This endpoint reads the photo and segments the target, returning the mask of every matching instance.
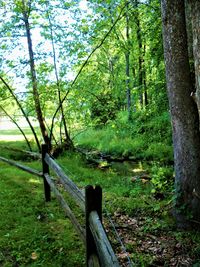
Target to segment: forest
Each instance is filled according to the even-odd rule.
[[[35,155],[42,154],[42,144],[46,145],[48,152],[82,191],[88,185],[101,185],[103,192],[103,220],[106,232],[121,266],[200,266],[200,126],[200,1],[195,0],[44,0],[0,0],[0,156],[38,170],[42,169],[40,160]],[[86,266],[84,245],[74,231],[73,226],[55,201],[54,195],[51,202],[45,202],[42,191],[43,181],[8,165],[0,160],[0,266],[6,267],[21,266],[42,266],[46,267],[77,266]],[[73,208],[77,217],[84,222],[71,198],[66,193],[64,188],[58,183],[59,189]]]

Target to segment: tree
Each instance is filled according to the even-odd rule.
[[[175,184],[176,194],[175,215],[179,226],[186,227],[190,226],[194,221],[200,221],[200,144],[199,122],[198,109],[191,95],[194,90],[190,75],[187,40],[185,16],[185,10],[184,1],[180,0],[162,0],[161,2],[164,46],[164,53],[166,68],[166,75],[168,96],[172,123],[173,135],[175,174]]]
[[[130,79],[130,32],[129,17],[128,12],[129,4],[127,1],[126,6],[126,36],[127,46],[125,54],[126,70],[126,88],[127,100],[127,104],[128,118],[130,121],[131,117],[131,96]]]
[[[20,76],[20,82],[24,79],[23,87],[27,84],[24,95],[26,96],[21,99],[17,99],[8,84],[4,84],[11,94],[17,103],[23,114],[28,119],[28,113],[37,117],[44,142],[51,148],[53,133],[49,133],[47,122],[50,115],[46,113],[48,101],[51,97],[55,101],[56,93],[55,87],[53,90],[55,82],[51,80],[50,76],[54,70],[56,78],[56,84],[58,92],[58,106],[62,99],[61,91],[63,90],[61,81],[59,79],[59,73],[56,62],[56,50],[52,24],[50,25],[50,13],[52,10],[52,6],[46,10],[46,1],[33,1],[21,0],[19,1],[8,1],[5,6],[4,2],[0,1],[1,15],[4,11],[7,16],[4,20],[1,19],[2,44],[1,46],[2,50],[12,51],[16,48],[18,48],[16,57],[12,60],[7,56],[2,54],[2,58],[4,63],[1,70],[10,68],[16,74],[16,78]],[[66,123],[64,123],[65,133],[64,141],[66,146],[71,148],[73,145],[66,128]],[[41,74],[40,70],[44,70],[48,65],[45,61],[52,57],[53,59],[52,69],[48,68],[49,72],[46,71],[46,77]],[[42,26],[44,29],[46,25],[50,26],[50,35],[49,40],[44,40],[43,32],[41,30]],[[53,55],[49,52],[44,50],[45,41],[51,43]],[[31,128],[39,148],[40,150],[40,145],[36,136],[33,128]],[[62,122],[65,121],[64,111],[62,106]],[[51,108],[56,109],[56,101],[49,107]],[[40,37],[40,42],[35,40],[35,35]],[[27,39],[28,46],[25,46],[24,37]],[[30,71],[26,70],[29,64]],[[53,4],[55,8],[59,4],[57,1],[57,5]],[[58,18],[59,14],[55,12]],[[42,45],[43,51],[41,52],[41,47]],[[38,79],[38,77],[43,79]]]
[[[21,8],[22,8],[23,21],[25,26],[27,40],[29,56],[29,61],[30,67],[31,77],[33,92],[33,96],[35,104],[35,109],[40,127],[41,133],[43,137],[44,142],[48,145],[49,149],[51,149],[51,144],[46,127],[40,101],[38,89],[38,83],[36,73],[35,60],[31,35],[31,29],[29,20],[29,16],[31,11],[31,1],[28,1],[22,0],[21,4],[22,4]]]
[[[138,46],[138,53],[139,51],[138,60],[138,80],[140,95],[140,101],[141,109],[143,106],[143,90],[144,72],[144,62],[143,49],[142,34],[141,30],[142,32],[141,24],[139,16],[138,4],[138,0],[135,0],[131,2],[133,2],[134,10],[134,18],[137,29],[136,31]]]
[[[56,84],[58,92],[58,97],[61,113],[60,132],[60,140],[61,144],[63,143],[62,132],[62,125],[63,123],[65,137],[64,140],[64,144],[65,148],[69,149],[73,149],[74,147],[74,146],[69,134],[65,117],[63,104],[62,101],[62,94],[61,96],[62,90],[61,81],[59,76],[57,64],[57,60],[55,44],[53,28],[52,22],[52,19],[49,13],[48,12],[48,4],[47,6],[47,15],[49,24],[50,32],[50,36],[52,48],[53,58],[53,63],[56,81]],[[51,136],[51,133],[50,134]],[[51,140],[50,141],[51,143]]]
[[[191,16],[190,16],[192,20],[192,24],[193,42],[193,54],[194,60],[195,76],[196,80],[195,78],[196,91],[194,95],[195,96],[194,98],[198,108],[199,117],[200,119],[200,66],[200,42],[199,38],[200,34],[200,19],[199,21],[200,15],[200,1],[188,0],[190,7]]]
[[[162,52],[162,42],[160,42],[160,13],[158,0],[144,1],[135,0],[127,1],[117,0],[101,1],[97,0],[84,2],[89,7],[81,11],[82,0],[73,1],[23,0],[0,0],[0,36],[1,40],[0,51],[1,72],[9,70],[6,81],[10,81],[10,77],[14,77],[12,88],[19,90],[16,81],[20,81],[24,96],[18,98],[27,115],[38,119],[41,129],[41,136],[46,143],[61,144],[66,147],[73,146],[69,133],[75,128],[90,124],[94,125],[98,120],[99,112],[94,111],[94,107],[104,108],[103,120],[114,119],[119,111],[130,110],[136,111],[142,105],[147,104],[147,95],[149,103],[155,105],[159,96],[165,97],[165,92],[159,85],[164,84],[163,61],[159,59]],[[77,73],[74,80],[68,75]],[[107,105],[101,100],[106,99]],[[154,86],[157,79],[159,84]]]

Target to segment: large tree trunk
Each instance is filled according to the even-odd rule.
[[[188,56],[187,37],[186,33],[184,1],[182,0],[161,0],[163,27],[164,51],[166,70],[166,76],[169,102],[172,122],[173,134],[174,155],[175,169],[175,178],[176,200],[175,213],[179,226],[188,227],[193,221],[200,221],[200,142],[199,125],[198,110],[191,96],[190,95],[193,90],[190,75]]]
[[[193,52],[195,71],[195,83],[196,91],[194,97],[195,95],[195,100],[198,108],[199,116],[200,118],[200,1],[193,0],[189,0],[191,14],[190,14],[192,21],[193,42]]]

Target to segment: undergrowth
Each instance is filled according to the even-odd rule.
[[[108,214],[112,217],[114,224],[125,227],[120,233],[134,266],[170,266],[168,256],[162,260],[150,250],[148,251],[147,244],[153,243],[152,239],[165,240],[173,243],[175,248],[181,246],[183,253],[190,243],[191,250],[186,253],[195,266],[199,266],[200,259],[199,246],[200,237],[198,233],[192,231],[187,233],[177,230],[172,214],[174,196],[173,191],[173,185],[174,179],[172,163],[173,163],[170,120],[168,112],[162,112],[156,116],[147,111],[142,111],[132,115],[132,121],[128,121],[125,113],[119,113],[115,121],[111,121],[103,127],[93,127],[77,135],[74,140],[75,145],[87,151],[96,150],[104,154],[108,154],[114,158],[127,159],[123,162],[113,162],[107,165],[90,163],[80,154],[67,152],[57,159],[57,160],[64,171],[83,191],[86,185],[100,185],[103,189],[103,212],[105,225],[114,248],[121,255],[121,247],[110,229]],[[0,222],[0,266],[6,267],[17,266],[67,266],[85,266],[85,253],[83,245],[74,231],[72,225],[63,213],[54,197],[50,203],[44,202],[42,181],[6,165],[1,163],[0,173],[1,177],[0,182],[1,193],[0,198],[2,218]],[[14,152],[2,146],[11,146],[26,150],[25,142],[1,142],[0,147],[2,156],[19,161],[38,170],[42,168],[40,160],[33,161],[19,152]],[[71,198],[67,196],[59,183],[59,188],[83,224],[84,220],[80,215]],[[137,227],[129,232],[129,222],[137,223]]]
[[[127,121],[127,115],[123,113],[119,113],[118,117],[116,120],[109,123],[103,127],[96,127],[88,129],[75,137],[75,141],[76,145],[90,150],[95,149],[107,154],[111,154],[115,156],[133,159],[158,160],[164,163],[171,163],[173,160],[171,137],[171,130],[169,114],[165,111],[156,117],[150,114],[146,111],[141,111],[133,115],[131,121]]]

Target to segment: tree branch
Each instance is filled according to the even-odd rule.
[[[2,82],[6,87],[9,91],[15,101],[20,109],[25,118],[29,125],[31,129],[35,139],[36,143],[40,152],[41,148],[40,150],[40,144],[35,131],[30,121],[23,108],[17,97],[14,93],[11,88],[8,84],[4,79],[4,78],[0,76],[0,79]]]
[[[61,102],[57,108],[53,116],[52,121],[50,135],[50,139],[51,141],[54,124],[54,122],[55,118],[63,103],[66,99],[69,93],[71,88],[73,87],[77,80],[84,68],[87,64],[92,56],[96,51],[97,50],[103,45],[105,41],[112,31],[118,22],[124,16],[123,12],[126,6],[126,3],[122,8],[119,15],[109,30],[105,35],[101,41],[92,51],[88,56],[84,63],[83,63],[76,76],[71,84],[71,85],[67,92],[63,98]]]
[[[17,127],[24,137],[25,140],[28,146],[30,151],[32,152],[32,149],[30,143],[21,127],[19,125],[6,111],[0,104],[0,109],[2,109],[2,110],[6,115]]]

